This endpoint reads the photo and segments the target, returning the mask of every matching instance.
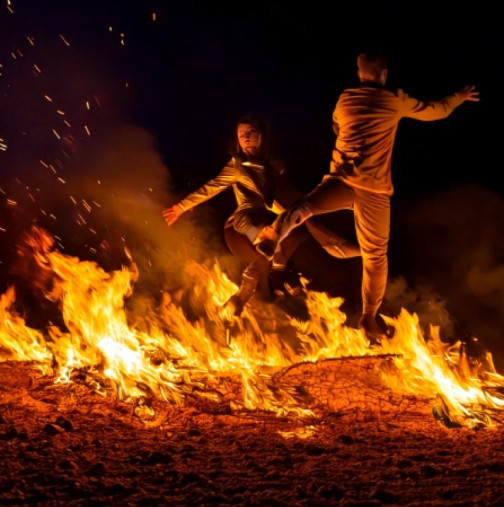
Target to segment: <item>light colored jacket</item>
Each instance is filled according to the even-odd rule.
[[[234,223],[236,219],[243,220],[248,215],[255,215],[262,210],[273,213],[279,213],[283,208],[275,199],[277,188],[277,179],[284,171],[284,165],[275,159],[265,164],[250,160],[243,161],[236,157],[232,157],[218,175],[187,196],[178,203],[185,212],[215,196],[227,188],[232,188],[237,202],[237,207],[227,221],[226,226]]]
[[[369,83],[363,83],[360,87],[347,89],[343,91],[338,100],[333,113],[333,128],[337,136],[330,167],[330,173],[342,179],[350,186],[378,193],[392,195],[394,191],[391,174],[391,161],[394,142],[399,121],[403,118],[409,118],[425,121],[431,121],[446,118],[464,101],[459,92],[437,101],[424,101],[411,97],[400,89],[395,93],[385,88]]]

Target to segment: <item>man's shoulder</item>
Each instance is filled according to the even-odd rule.
[[[336,108],[341,108],[352,107],[357,104],[372,102],[378,101],[380,103],[384,101],[388,103],[390,101],[394,101],[400,97],[400,90],[395,90],[383,87],[378,87],[361,86],[357,87],[347,88],[339,95],[336,105]]]
[[[364,84],[358,86],[350,87],[346,88],[341,92],[340,96],[347,94],[347,95],[362,94],[379,94],[394,95],[398,95],[400,89],[393,89],[388,87],[382,86],[372,86]]]

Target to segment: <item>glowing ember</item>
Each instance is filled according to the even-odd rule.
[[[306,439],[312,437],[315,432],[314,426],[308,426],[303,428],[302,428],[291,431],[277,431],[281,436],[286,439],[293,438]]]
[[[61,34],[59,34],[59,36],[66,46],[69,47],[70,45],[70,44],[66,38]]]

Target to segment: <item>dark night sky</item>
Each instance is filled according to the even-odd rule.
[[[10,79],[14,87],[29,86],[14,81],[20,77],[9,73],[7,58],[28,33],[38,38],[40,59],[48,59],[53,84],[66,77],[68,57],[86,78],[88,87],[109,95],[112,105],[155,134],[166,163],[181,186],[187,183],[187,173],[201,174],[198,183],[216,171],[225,156],[227,137],[236,118],[245,113],[256,113],[270,122],[275,152],[287,161],[294,180],[306,190],[316,183],[326,170],[333,141],[330,118],[339,91],[355,82],[355,56],[360,49],[374,45],[387,49],[390,61],[389,84],[423,98],[439,98],[469,83],[478,85],[483,102],[464,106],[447,121],[429,125],[402,121],[397,144],[394,174],[398,194],[422,192],[458,181],[477,181],[495,188],[494,173],[488,166],[495,166],[495,147],[503,132],[489,125],[502,108],[496,94],[502,85],[502,70],[497,64],[502,32],[497,15],[480,4],[422,2],[419,10],[406,14],[396,2],[378,2],[342,7],[335,3],[295,3],[282,1],[224,6],[219,2],[104,1],[76,2],[19,0],[12,2],[13,16],[2,5],[2,56],[5,68],[2,85]],[[72,55],[54,58],[51,45],[60,32],[72,41]],[[88,92],[83,83],[72,82],[61,93],[72,95]],[[8,129],[8,119],[2,117],[3,130]],[[124,32],[124,47],[119,43]]]
[[[25,182],[41,159],[50,159],[58,147],[52,132],[55,104],[44,100],[47,93],[79,123],[88,123],[100,134],[122,121],[150,132],[176,195],[182,195],[216,174],[226,159],[228,136],[237,117],[251,113],[264,117],[271,127],[273,152],[285,160],[295,186],[308,192],[326,172],[334,139],[330,117],[340,90],[356,83],[356,55],[364,47],[383,47],[389,54],[389,85],[425,99],[438,99],[468,84],[476,85],[481,94],[481,103],[465,103],[446,120],[430,123],[403,120],[399,127],[393,163],[394,184],[392,237],[390,246],[391,276],[406,276],[411,284],[426,284],[442,295],[469,333],[486,334],[495,342],[504,319],[502,218],[504,186],[498,181],[501,163],[499,153],[503,138],[502,117],[502,17],[482,2],[422,2],[417,4],[401,2],[357,2],[342,8],[342,2],[295,2],[279,1],[246,3],[142,1],[61,1],[11,0],[12,15],[5,0],[0,5],[0,137],[9,149],[0,152],[1,187],[8,193],[16,176]],[[86,119],[83,103],[97,95],[101,106]],[[218,196],[210,206],[225,213],[230,201]],[[38,77],[33,71],[34,62],[44,70]],[[72,43],[69,48],[61,41],[59,33]],[[27,43],[27,35],[35,38],[34,47]],[[484,314],[484,326],[474,324]],[[78,148],[86,153],[84,140]],[[73,173],[75,180],[86,175]]]
[[[378,45],[388,49],[391,69],[389,82],[423,98],[439,98],[469,83],[478,85],[482,95],[482,104],[465,106],[448,121],[427,127],[414,122],[402,126],[397,145],[394,178],[399,193],[423,191],[455,181],[474,180],[495,187],[494,175],[480,166],[482,156],[499,138],[490,125],[491,115],[498,114],[497,86],[501,70],[495,68],[501,31],[493,27],[491,14],[476,6],[466,10],[459,4],[454,7],[423,4],[422,11],[410,16],[401,15],[396,5],[380,2],[368,10],[360,5],[344,9],[304,3],[297,7],[291,2],[271,2],[267,8],[240,6],[216,9],[212,3],[203,9],[176,11],[160,9],[160,22],[156,29],[132,36],[131,59],[136,67],[132,68],[142,109],[135,111],[136,118],[157,133],[169,164],[175,170],[184,165],[211,166],[221,160],[225,137],[236,117],[249,110],[264,117],[270,122],[275,147],[288,164],[295,181],[304,188],[310,188],[327,169],[329,154],[334,140],[330,120],[337,95],[344,87],[355,83],[355,54],[368,45]]]

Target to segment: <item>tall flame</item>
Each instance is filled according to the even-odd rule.
[[[382,367],[383,381],[394,390],[437,400],[433,413],[442,420],[465,425],[484,424],[490,426],[498,424],[504,400],[498,393],[504,386],[504,378],[495,371],[490,353],[482,360],[469,360],[462,343],[448,344],[441,342],[438,329],[433,327],[428,340],[424,336],[417,317],[403,309],[396,319],[386,319],[395,329],[394,337],[376,351],[369,348],[369,343],[361,331],[345,326],[346,316],[341,310],[342,299],[306,290],[305,295],[310,318],[307,322],[291,318],[274,305],[254,303],[254,308],[246,307],[242,318],[227,319],[221,310],[222,305],[237,289],[216,263],[211,268],[192,262],[187,262],[185,275],[191,280],[193,304],[201,310],[190,318],[184,313],[181,295],[165,293],[159,307],[131,323],[125,305],[139,276],[135,263],[109,274],[95,263],[62,254],[55,248],[51,236],[37,228],[29,239],[35,261],[40,268],[52,273],[52,285],[46,296],[59,302],[66,329],[52,325],[45,333],[29,328],[13,308],[16,293],[12,287],[1,297],[0,358],[4,360],[35,361],[46,374],[55,366],[57,382],[70,382],[74,371],[85,371],[114,386],[122,399],[134,399],[148,394],[177,404],[195,391],[212,399],[226,399],[232,406],[308,416],[313,413],[293,393],[274,385],[272,377],[275,372],[300,362],[336,357],[390,354],[394,368]],[[229,389],[222,388],[230,381],[236,387]]]

